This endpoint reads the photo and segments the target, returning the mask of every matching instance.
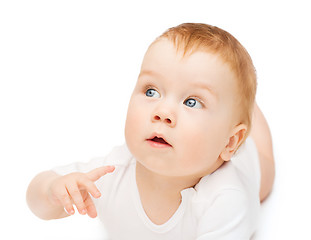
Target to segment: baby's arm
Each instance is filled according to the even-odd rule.
[[[273,153],[272,144],[272,140],[271,135],[268,124],[263,114],[260,110],[257,104],[255,104],[252,123],[252,128],[250,134],[256,145],[259,155],[260,164],[261,170],[261,181],[260,196],[260,200],[263,201],[268,196],[272,189],[273,184],[275,175],[275,169]]]
[[[105,166],[93,170],[87,173],[80,173],[76,172],[67,175],[61,176],[52,171],[43,172],[37,175],[30,183],[27,192],[27,203],[34,214],[40,218],[48,220],[49,219],[56,219],[66,217],[74,214],[73,204],[75,204],[80,214],[87,214],[91,217],[96,217],[96,210],[92,200],[89,194],[96,198],[100,197],[100,193],[93,182],[106,174],[114,171],[114,167],[110,166]]]

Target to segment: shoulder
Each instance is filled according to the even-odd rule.
[[[259,201],[249,195],[243,188],[235,187],[227,185],[210,194],[201,192],[197,192],[197,197],[193,199],[193,208],[195,216],[197,220],[197,239],[238,239],[249,239],[256,229],[258,224],[260,206]]]
[[[192,208],[195,216],[198,222],[198,236],[215,237],[213,239],[248,239],[256,228],[259,216],[260,205],[257,174],[255,169],[251,166],[254,159],[250,159],[251,154],[245,154],[245,149],[242,149],[241,154],[236,157],[235,162],[231,161],[227,162],[216,171],[208,176],[203,177],[195,187],[195,193],[192,199]],[[250,146],[247,146],[247,152]],[[206,238],[197,238],[201,240]],[[228,238],[223,237],[228,235]],[[245,238],[241,236],[246,236]]]
[[[220,194],[225,193],[231,193],[236,191],[240,193],[243,193],[245,189],[242,180],[239,175],[232,162],[225,162],[221,167],[211,174],[206,176],[201,179],[199,183],[195,186],[196,194],[196,199],[199,201],[205,201],[209,200],[211,201]]]
[[[225,211],[232,209],[243,211],[248,208],[249,198],[248,194],[240,180],[236,175],[235,171],[218,171],[218,172],[200,179],[202,180],[195,186],[196,193],[193,199],[193,205],[198,217],[202,215],[206,212],[214,212],[221,215]],[[226,174],[225,176],[221,176],[222,174]]]
[[[249,209],[255,206],[259,205],[259,191],[260,183],[258,177],[259,166],[255,163],[258,161],[256,150],[249,139],[232,160],[224,163],[221,167],[211,174],[202,178],[199,183],[195,187],[196,193],[193,199],[197,204],[196,205],[200,212],[204,212],[209,206],[213,206],[218,201],[222,202],[228,206],[233,207],[236,209]],[[203,209],[200,207],[202,202]]]

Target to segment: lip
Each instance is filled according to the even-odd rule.
[[[172,147],[172,146],[165,138],[162,134],[154,133],[153,133],[150,138],[146,139],[146,140],[152,147],[159,148],[165,148]]]

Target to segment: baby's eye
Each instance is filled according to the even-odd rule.
[[[148,89],[145,93],[146,96],[148,97],[152,97],[159,98],[160,96],[160,94],[154,89]]]
[[[193,98],[188,98],[190,99],[186,99],[184,102],[185,105],[192,108],[202,108],[202,104],[197,100]]]

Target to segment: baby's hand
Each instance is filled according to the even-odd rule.
[[[75,211],[74,212],[73,204],[75,204],[80,214],[84,215],[87,213],[90,217],[95,218],[97,214],[95,206],[89,194],[90,194],[95,198],[99,198],[101,194],[93,182],[97,181],[101,177],[105,175],[114,171],[114,166],[105,166],[93,170],[87,173],[81,173],[77,172],[73,173],[63,176],[61,176],[52,181],[48,189],[48,197],[50,201],[54,204],[59,206],[63,206],[66,211],[69,215],[73,215]]]

